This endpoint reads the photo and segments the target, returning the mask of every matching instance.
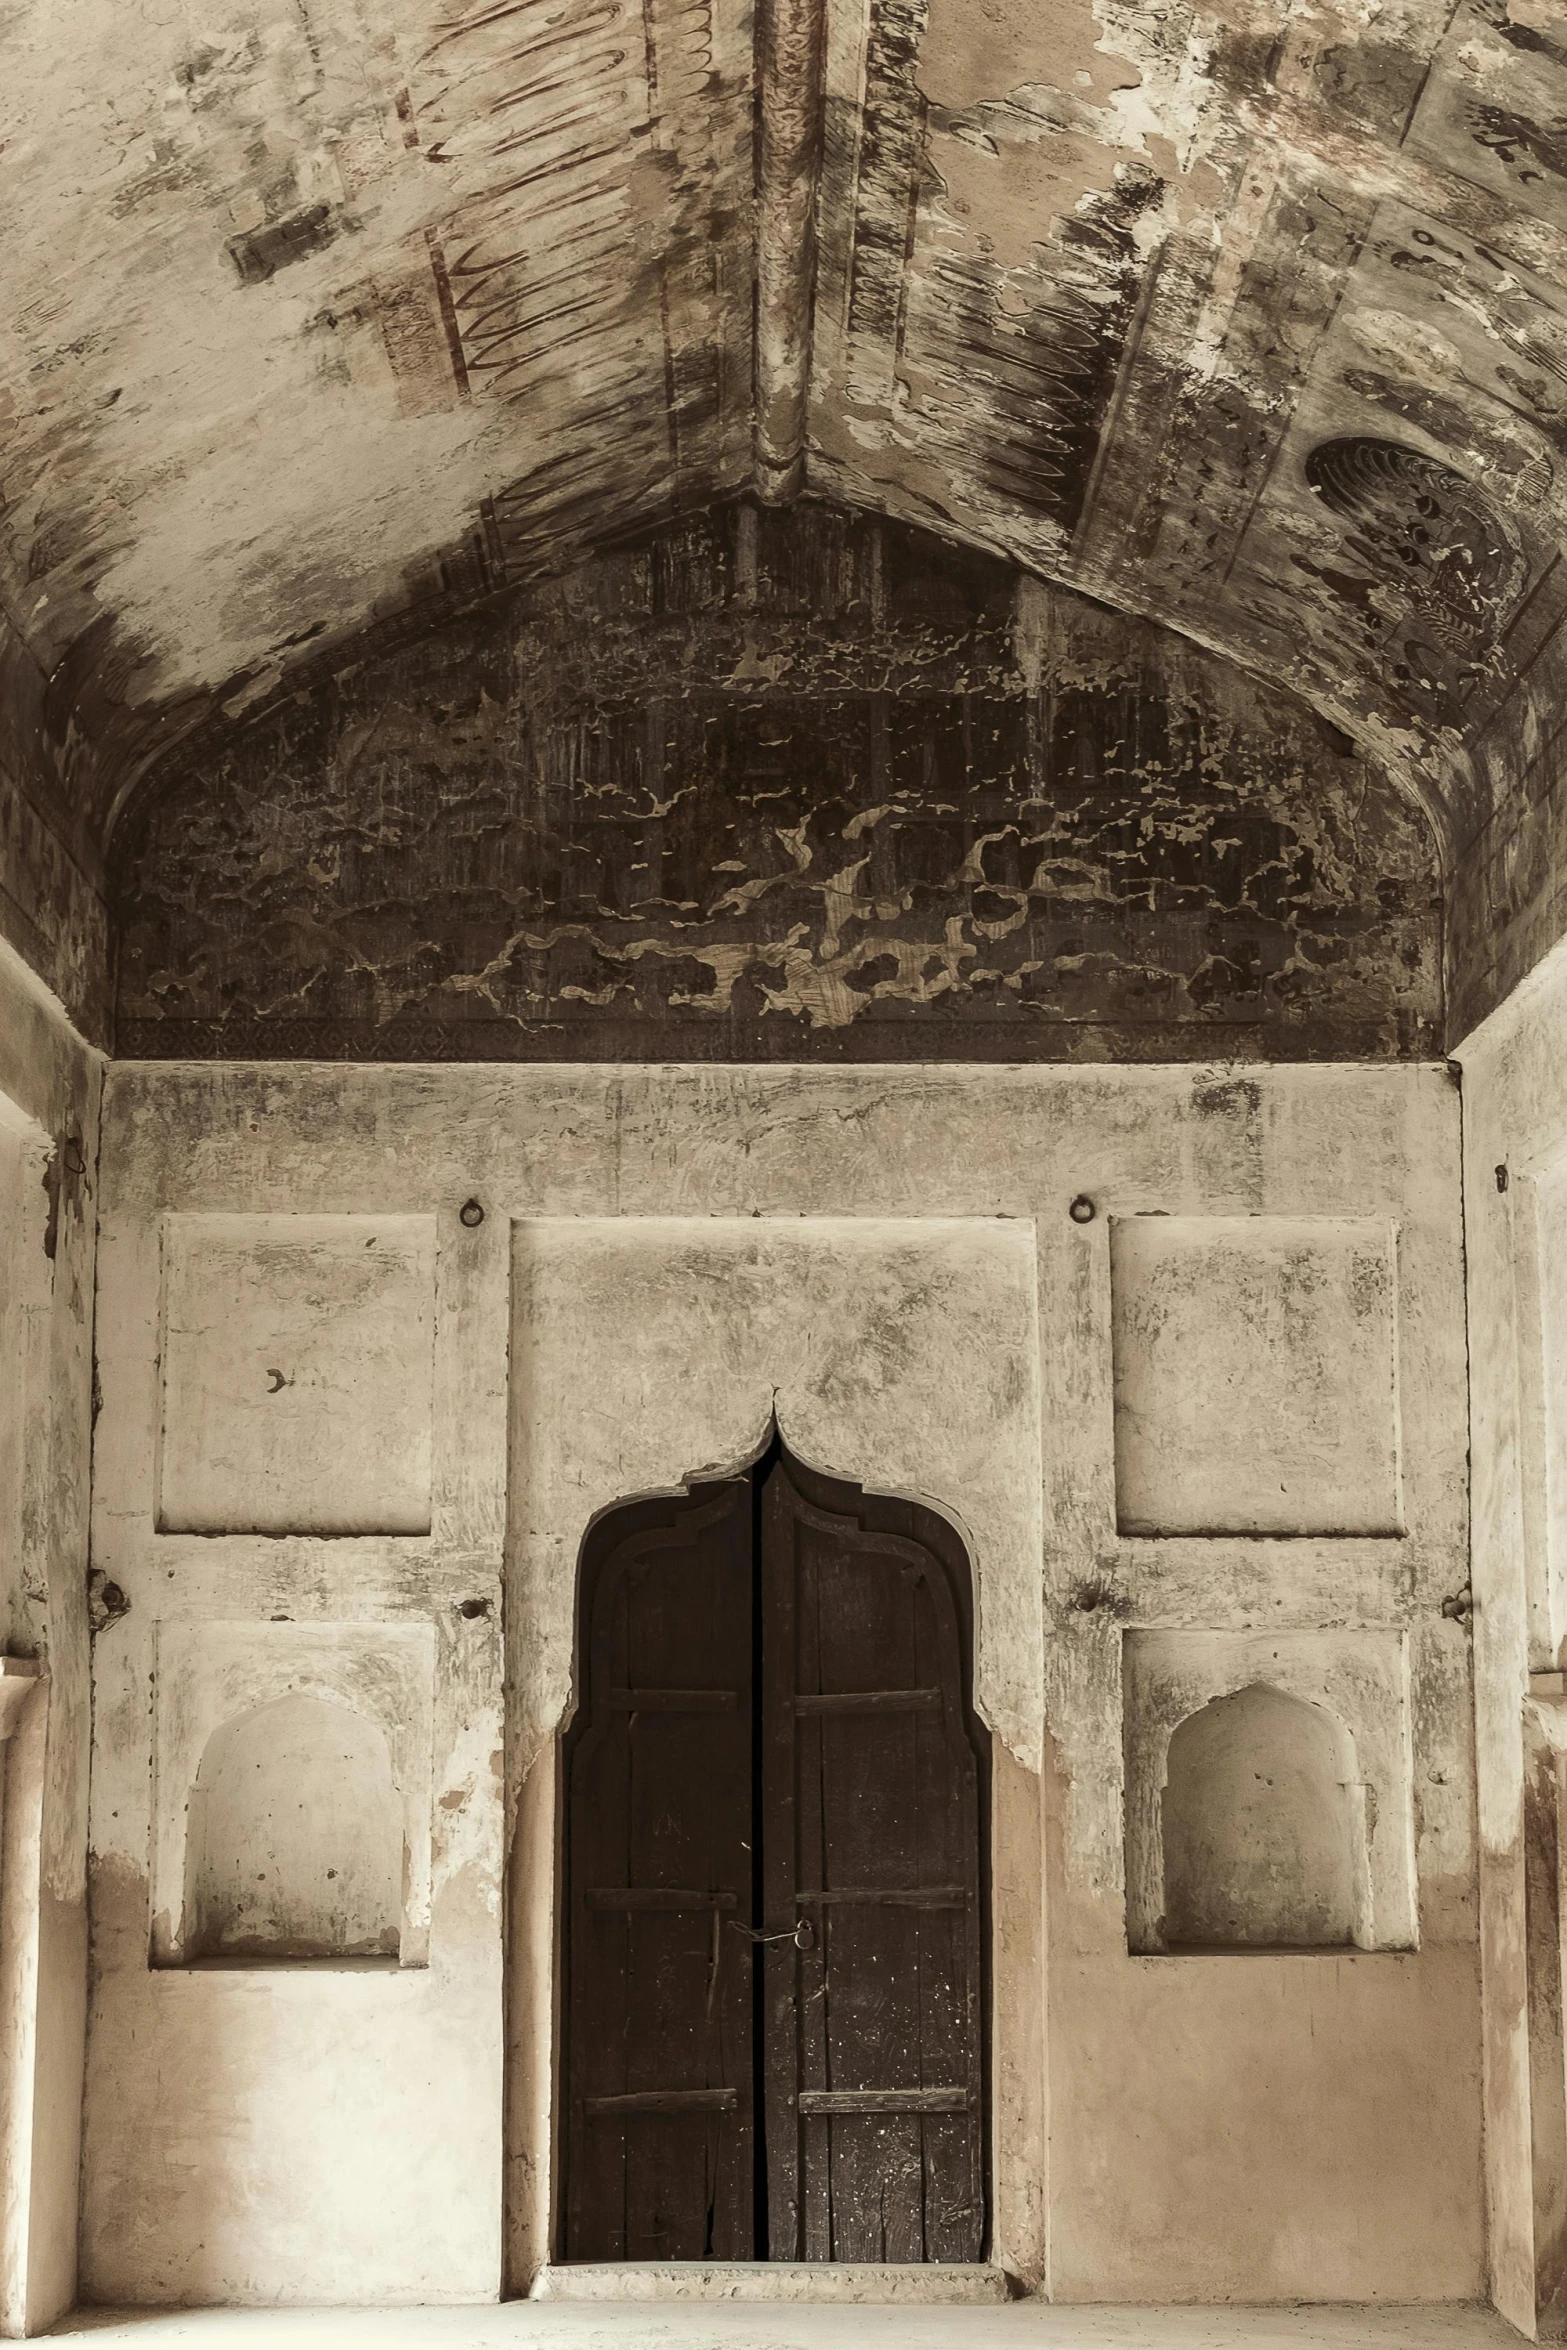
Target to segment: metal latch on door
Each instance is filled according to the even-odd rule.
[[[712,1945],[704,2013],[711,2019],[719,1971],[721,1943],[720,1936],[721,1924],[743,1936],[753,1945],[791,1941],[798,1950],[807,1951],[815,1947],[815,1930],[809,1918],[800,1918],[793,1929],[772,1933],[752,1928],[733,1918],[721,1919],[716,1905],[712,1911]]]
[[[770,1933],[748,1927],[735,1919],[726,1919],[724,1923],[754,1944],[760,1944],[792,1941],[797,1949],[805,1951],[815,1947],[815,1931],[810,1919],[801,1917],[793,1929]]]

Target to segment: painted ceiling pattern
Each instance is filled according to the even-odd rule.
[[[937,530],[1180,631],[1305,698],[1411,782],[1457,856],[1483,821],[1490,763],[1545,757],[1560,703],[1567,519],[1567,14],[1546,0],[764,0],[755,19],[737,0],[216,0],[199,12],[157,0],[13,0],[0,19],[11,237],[0,354],[0,568],[11,701],[30,699],[53,772],[99,844],[148,761],[193,724],[263,704],[300,659],[398,613],[554,573],[619,534],[748,488],[782,499],[801,488]]]

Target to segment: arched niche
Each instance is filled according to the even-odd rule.
[[[329,1959],[398,1959],[404,1870],[403,1808],[386,1737],[378,1725],[347,1706],[309,1695],[292,1694],[230,1718],[214,1730],[203,1752],[192,1792],[187,1835],[184,1957],[275,1962]]]
[[[1364,1800],[1349,1732],[1326,1710],[1260,1682],[1215,1699],[1180,1723],[1170,1737],[1162,1802],[1165,1948],[1171,1949],[1324,1948],[1365,1946],[1369,1939]]]

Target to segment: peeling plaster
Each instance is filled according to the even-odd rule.
[[[1177,631],[1304,700],[1396,772],[1432,814],[1452,895],[1450,992],[1476,1018],[1562,926],[1554,802],[1562,791],[1567,417],[1567,42],[1539,0],[1190,4],[1154,11],[1119,0],[1055,0],[1043,14],[1000,0],[869,0],[841,21],[814,0],[763,11],[588,0],[431,14],[427,0],[266,2],[189,24],[127,0],[61,72],[57,11],[24,0],[1,29],[19,234],[0,349],[0,579],[7,766],[80,873],[75,909],[48,895],[49,854],[7,842],[8,929],[92,1026],[102,995],[101,850],[145,767],[218,716],[261,706],[331,645],[346,660],[367,628],[418,638],[474,598],[565,573],[610,539],[744,489],[808,490],[934,530]],[[1382,439],[1514,544],[1519,581],[1457,648],[1431,636],[1392,534],[1353,543],[1312,497],[1308,465],[1323,443]]]
[[[1308,714],[1178,643],[916,534],[805,506],[758,524],[754,509],[725,509],[571,575],[553,594],[501,601],[416,651],[333,674],[223,737],[152,795],[119,844],[120,1049],[143,1056],[231,1053],[390,1057],[917,1057],[939,1048],[984,1058],[1165,1057],[1212,1050],[1283,1057],[1429,1052],[1439,1024],[1434,852],[1418,812]]]

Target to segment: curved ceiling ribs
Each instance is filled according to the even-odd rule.
[[[759,0],[756,41],[758,88],[755,219],[755,459],[757,491],[768,502],[786,502],[805,486],[811,336],[814,313],[820,179],[824,140],[827,0]]]
[[[1558,8],[1492,1],[1379,10],[1250,8],[1025,12],[999,0],[968,9],[872,0],[859,80],[879,135],[860,155],[847,264],[816,305],[812,477],[839,492],[981,538],[1037,569],[1162,620],[1296,689],[1376,745],[1434,800],[1452,849],[1471,837],[1482,812],[1469,752],[1519,675],[1512,631],[1534,589],[1528,651],[1558,625],[1567,423],[1567,31]],[[1347,513],[1312,470],[1315,451],[1361,446],[1360,511]],[[903,218],[908,236],[894,265],[889,225]]]
[[[157,751],[202,717],[260,708],[321,645],[558,569],[637,526],[752,486],[771,501],[805,490],[925,525],[1180,631],[1306,699],[1390,763],[1435,814],[1450,869],[1471,856],[1487,878],[1455,920],[1483,961],[1544,869],[1526,826],[1556,788],[1567,574],[1567,35],[1558,0],[1053,0],[760,0],[635,0],[219,0],[198,39],[182,12],[119,0],[66,74],[56,0],[21,0],[0,33],[18,135],[9,150],[19,237],[0,359],[0,536],[12,741],[30,724],[92,843]]]

